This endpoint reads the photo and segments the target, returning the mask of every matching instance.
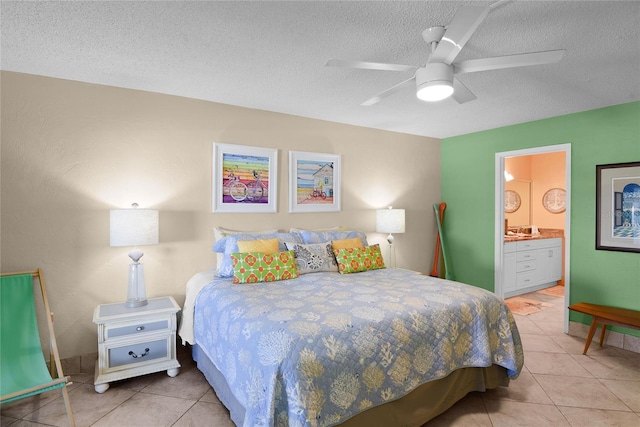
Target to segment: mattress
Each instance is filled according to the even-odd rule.
[[[517,378],[523,363],[522,345],[513,317],[502,300],[486,290],[401,269],[385,269],[346,275],[330,272],[307,274],[293,280],[247,285],[233,285],[230,279],[213,281],[200,288],[193,307],[185,307],[185,313],[193,313],[193,342],[226,381],[229,393],[245,413],[234,422],[247,426],[270,425],[337,425],[373,408],[396,401],[423,388],[427,383],[445,379],[455,372],[467,368],[502,367],[509,378]],[[180,336],[187,336],[191,332],[181,327]]]

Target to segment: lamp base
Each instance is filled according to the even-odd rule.
[[[144,275],[144,268],[143,264],[136,261],[130,264],[129,269],[129,277],[127,295],[127,299],[124,306],[132,308],[143,306],[148,304],[146,296],[146,289]]]
[[[148,302],[145,298],[144,300],[127,300],[125,304],[126,307],[131,308],[139,307],[144,306],[148,304]]]

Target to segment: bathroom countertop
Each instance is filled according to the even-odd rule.
[[[533,240],[555,238],[564,238],[564,230],[560,229],[543,229],[539,229],[540,233],[536,235],[521,234],[509,235],[504,237],[504,243],[513,242],[527,240]]]

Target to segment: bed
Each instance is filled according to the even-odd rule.
[[[192,344],[193,358],[238,426],[345,426],[398,425],[419,426],[443,412],[468,393],[504,386],[519,375],[524,360],[521,341],[512,314],[500,298],[483,289],[406,270],[381,268],[343,275],[337,271],[319,271],[289,279],[263,283],[234,284],[232,277],[218,278],[213,270],[195,274],[188,282],[180,334],[184,344]]]

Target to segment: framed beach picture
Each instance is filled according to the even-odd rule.
[[[258,147],[213,143],[212,212],[217,213],[273,213],[277,211],[277,149],[271,149]]]
[[[602,250],[633,252],[640,252],[640,162],[632,162],[618,164],[596,165],[596,250]]]
[[[289,213],[319,212],[339,212],[341,208],[341,170],[341,155],[332,154],[290,151],[289,156]]]

